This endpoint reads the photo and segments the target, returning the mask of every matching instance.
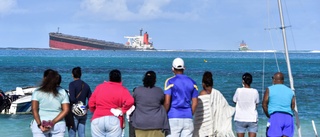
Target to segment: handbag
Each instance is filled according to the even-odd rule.
[[[73,114],[77,115],[78,116],[82,116],[86,115],[87,111],[86,105],[85,107],[82,101],[78,101],[77,103],[72,105],[72,110]],[[76,97],[77,100],[80,95],[84,86],[84,84],[82,81],[82,86],[80,91]]]

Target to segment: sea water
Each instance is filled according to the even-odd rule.
[[[206,71],[212,71],[214,80],[214,88],[220,90],[231,106],[235,106],[232,100],[236,88],[243,86],[241,77],[243,73],[248,72],[253,75],[253,80],[252,87],[258,89],[261,101],[265,89],[272,84],[271,78],[273,74],[279,70],[285,74],[285,84],[289,86],[286,63],[283,52],[248,52],[226,51],[194,52],[190,51],[186,52],[180,51],[83,51],[79,50],[71,51],[64,50],[26,49],[0,49],[0,89],[6,91],[14,89],[18,86],[22,87],[39,85],[44,70],[49,68],[57,70],[62,76],[62,81],[61,86],[66,89],[72,80],[71,71],[73,67],[80,66],[83,72],[82,79],[88,83],[93,91],[98,84],[108,79],[108,74],[111,69],[119,69],[122,73],[123,83],[130,91],[137,86],[142,85],[142,79],[145,72],[149,70],[155,71],[157,75],[157,81],[156,85],[163,88],[165,80],[173,75],[171,68],[173,58],[180,57],[184,59],[186,68],[185,73],[196,81],[199,89],[202,89],[201,82],[202,74]],[[320,110],[318,106],[320,102],[318,98],[320,94],[320,53],[302,52],[290,53],[291,68],[294,80],[294,84],[301,126],[302,136],[314,136],[314,132],[311,121],[314,120],[316,126],[320,126]],[[30,113],[29,115],[0,115],[0,137],[31,137],[32,135],[29,124],[33,118]],[[266,123],[267,119],[262,111],[261,102],[258,106],[259,120],[259,131],[258,136],[265,136]],[[91,136],[90,123],[91,113],[89,113],[86,128],[86,136]],[[128,126],[125,127],[125,136],[128,136]]]

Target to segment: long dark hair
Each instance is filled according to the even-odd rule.
[[[205,71],[203,75],[202,82],[203,83],[204,83],[206,87],[210,87],[208,86],[212,87],[213,86],[213,82],[212,73],[208,71]]]
[[[143,79],[143,83],[144,87],[150,88],[154,87],[154,86],[156,82],[156,73],[153,71],[147,71],[145,74],[144,78]]]
[[[45,78],[43,80],[41,84],[40,85],[39,91],[40,90],[44,92],[53,93],[55,97],[56,96],[58,95],[57,85],[58,87],[61,81],[61,77],[57,71],[49,71]]]
[[[45,78],[49,75],[48,74],[54,71],[53,69],[48,69],[46,70],[45,70],[43,74],[43,78]]]

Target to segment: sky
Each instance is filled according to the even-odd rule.
[[[195,49],[208,50],[238,50],[239,44],[243,39],[251,50],[283,50],[283,45],[280,27],[280,21],[277,0],[163,0],[0,0],[0,48],[10,47],[21,48],[49,48],[49,33],[59,31],[60,33],[122,43],[128,41],[123,36],[132,36],[139,35],[139,31],[142,27],[143,32],[148,32],[155,49],[182,50],[191,50]],[[289,50],[320,50],[320,0],[283,0],[282,3],[284,19],[286,27]]]

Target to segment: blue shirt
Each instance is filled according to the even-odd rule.
[[[198,96],[198,89],[196,85],[196,82],[187,76],[182,74],[179,74],[167,79],[165,83],[164,94],[172,96],[171,97],[171,102],[170,109],[168,113],[168,118],[192,118],[192,98],[197,98]]]
[[[293,115],[293,112],[291,108],[292,99],[294,95],[293,91],[289,88],[286,86],[282,84],[278,84],[268,87],[269,91],[269,99],[268,108],[268,112],[270,115],[275,112],[284,112]]]
[[[92,93],[89,85],[83,81],[79,79],[77,80],[75,80],[69,83],[69,88],[70,100],[70,104],[75,104],[79,102],[77,101],[82,101],[85,106],[88,98],[89,99],[90,98]],[[79,96],[77,99],[76,97],[79,95]]]

